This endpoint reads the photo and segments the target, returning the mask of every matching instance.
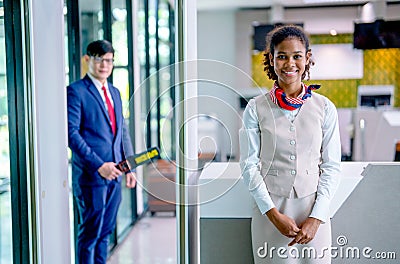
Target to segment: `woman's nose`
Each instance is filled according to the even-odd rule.
[[[295,61],[294,58],[290,57],[288,57],[286,63],[289,65],[295,65]]]

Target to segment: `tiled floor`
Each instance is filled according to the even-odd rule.
[[[108,260],[107,264],[176,264],[176,218],[168,214],[156,214],[154,217],[148,216],[141,219],[133,228],[122,244],[115,250]]]

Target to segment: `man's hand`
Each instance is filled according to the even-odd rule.
[[[300,229],[296,224],[294,220],[286,215],[279,212],[276,208],[271,208],[266,214],[269,219],[279,231],[281,234],[289,238],[296,237]]]
[[[108,180],[113,180],[117,178],[118,176],[122,175],[122,172],[115,167],[116,164],[112,162],[105,162],[98,170],[99,174],[104,178]]]
[[[126,175],[126,187],[130,188],[134,188],[136,185],[136,173],[134,172],[127,172]]]
[[[301,230],[298,232],[296,236],[288,245],[291,246],[297,243],[300,244],[306,244],[308,243],[314,238],[317,231],[322,221],[315,218],[308,217],[300,226]]]

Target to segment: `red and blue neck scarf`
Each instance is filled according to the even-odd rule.
[[[271,99],[275,104],[284,109],[292,111],[299,108],[305,103],[306,99],[311,97],[312,93],[310,92],[313,90],[319,89],[321,85],[312,85],[306,86],[303,82],[302,84],[304,93],[303,91],[298,97],[294,98],[288,98],[284,92],[283,89],[278,86],[277,82],[275,82],[274,85],[273,89],[269,92]]]

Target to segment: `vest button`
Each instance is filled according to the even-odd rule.
[[[290,160],[294,160],[295,159],[295,155],[290,155]]]
[[[296,174],[296,170],[291,170],[291,174],[294,175]]]
[[[290,145],[295,145],[296,141],[294,140],[290,140]]]
[[[290,126],[290,131],[294,131],[295,129],[295,127],[294,126]]]

